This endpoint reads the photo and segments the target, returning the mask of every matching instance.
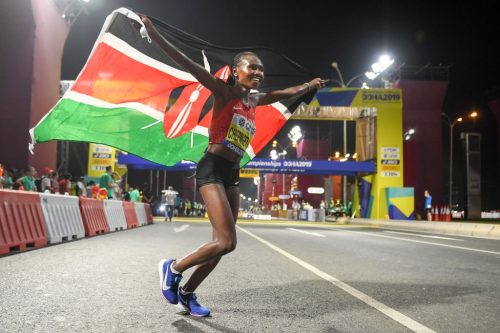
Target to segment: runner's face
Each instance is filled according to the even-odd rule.
[[[264,78],[264,69],[263,65],[261,61],[258,57],[254,56],[245,56],[242,60],[237,66],[236,71],[238,83],[249,89],[255,89],[259,87]]]

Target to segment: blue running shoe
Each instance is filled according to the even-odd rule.
[[[205,317],[210,315],[210,310],[202,306],[197,302],[197,298],[195,293],[189,293],[185,295],[180,292],[180,289],[178,297],[179,301],[179,305],[187,312],[191,315],[193,316],[200,317]]]
[[[180,274],[173,273],[171,269],[171,265],[174,259],[166,260],[168,259],[162,259],[159,263],[159,270],[161,290],[163,295],[168,302],[172,304],[178,304],[178,292],[179,284],[183,276]]]

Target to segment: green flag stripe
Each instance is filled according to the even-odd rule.
[[[54,140],[79,141],[99,143],[111,146],[145,158],[153,162],[168,166],[174,165],[180,160],[189,160],[197,162],[202,155],[208,143],[208,137],[195,133],[188,133],[177,138],[167,139],[164,134],[162,122],[146,128],[141,129],[157,120],[134,109],[125,107],[105,108],[74,101],[70,99],[63,98],[36,128],[34,133],[36,142],[44,142]],[[251,160],[246,153],[242,161],[242,165]],[[193,144],[191,148],[191,140],[193,140]]]

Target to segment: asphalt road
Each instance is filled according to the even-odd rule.
[[[180,257],[211,238],[210,224],[197,222],[161,223],[47,247],[0,258],[0,332],[358,332],[498,332],[500,325],[500,240],[400,232],[351,226],[314,226],[275,224],[239,224],[237,249],[222,260],[219,266],[198,290],[198,301],[212,310],[212,317],[202,319],[179,314],[177,308],[165,302],[160,295],[157,265],[161,258]]]

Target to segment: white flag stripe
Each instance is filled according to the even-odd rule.
[[[141,103],[136,102],[118,103],[112,103],[84,94],[72,90],[68,90],[63,97],[63,99],[70,99],[74,101],[86,104],[97,107],[104,108],[130,108],[138,111],[156,120],[163,120],[164,114],[156,109],[147,106]]]
[[[280,112],[287,120],[291,117],[291,113],[290,112],[286,106],[279,102],[274,102],[276,103],[271,104],[274,108]]]

